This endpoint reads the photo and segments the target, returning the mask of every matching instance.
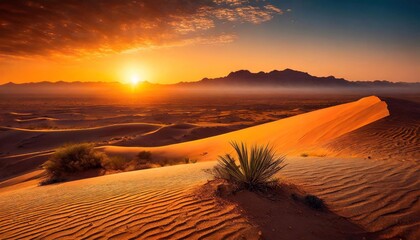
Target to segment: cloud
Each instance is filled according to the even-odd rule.
[[[234,34],[228,26],[240,23],[260,24],[271,19],[276,15],[283,13],[280,9],[265,1],[257,0],[170,0],[109,0],[105,1],[85,0],[59,0],[31,1],[1,0],[0,5],[0,55],[7,56],[35,56],[56,55],[79,56],[127,51],[144,48],[193,43],[205,43],[207,38],[210,43],[234,41]]]

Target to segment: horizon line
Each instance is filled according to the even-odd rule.
[[[219,78],[224,78],[228,76],[233,73],[244,71],[254,74],[262,73],[267,74],[277,71],[279,72],[283,72],[288,70],[301,73],[306,73],[312,77],[323,78],[334,77],[332,78],[344,80],[350,82],[378,82],[401,83],[420,83],[420,81],[411,82],[403,81],[394,81],[386,80],[382,79],[382,80],[378,79],[374,80],[351,80],[339,77],[333,75],[325,76],[318,76],[312,75],[308,72],[306,72],[289,68],[286,68],[282,70],[274,69],[270,71],[261,71],[253,72],[247,69],[241,69],[229,72],[228,74],[224,76],[211,78],[207,77],[204,77],[199,80],[193,81],[181,81],[174,83],[157,83],[152,81],[146,80],[140,82],[142,83],[139,84],[146,83],[157,85],[172,85],[190,83],[197,83],[203,80],[207,79],[211,80]],[[9,84],[21,85],[24,84],[49,83],[117,83],[125,85],[129,85],[130,84],[123,81],[105,81],[99,80],[87,81],[77,80],[73,81],[61,80],[44,80],[40,81],[33,82],[35,81],[28,82],[16,83],[12,81],[1,83],[0,86],[3,86]]]

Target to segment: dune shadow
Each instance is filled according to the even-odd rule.
[[[376,233],[369,233],[360,226],[337,214],[329,210],[327,206],[317,209],[312,205],[304,201],[306,194],[295,186],[283,184],[277,189],[262,193],[245,190],[227,193],[225,191],[221,193],[218,183],[210,182],[204,186],[205,191],[214,191],[216,195],[224,201],[230,202],[238,206],[241,212],[252,224],[257,226],[262,239],[356,239],[378,239]]]

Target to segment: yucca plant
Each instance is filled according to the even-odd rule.
[[[249,148],[244,142],[239,143],[235,142],[230,143],[236,152],[239,164],[238,166],[236,159],[229,154],[225,154],[224,156],[219,156],[218,163],[214,170],[216,177],[221,178],[250,190],[257,190],[268,186],[278,181],[273,176],[286,166],[284,163],[285,157],[283,156],[277,156],[272,146],[268,145],[254,145]]]

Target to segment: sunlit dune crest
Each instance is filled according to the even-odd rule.
[[[278,151],[286,153],[295,153],[335,138],[389,115],[386,103],[382,101],[376,96],[370,96],[355,102],[340,105],[312,112],[241,130],[209,138],[166,146],[150,148],[122,147],[111,146],[105,147],[105,151],[114,154],[135,154],[141,150],[146,149],[151,151],[156,155],[163,157],[188,157],[201,160],[212,160],[225,152],[229,151],[229,141],[245,141],[251,144],[262,142],[266,142],[275,146]]]

